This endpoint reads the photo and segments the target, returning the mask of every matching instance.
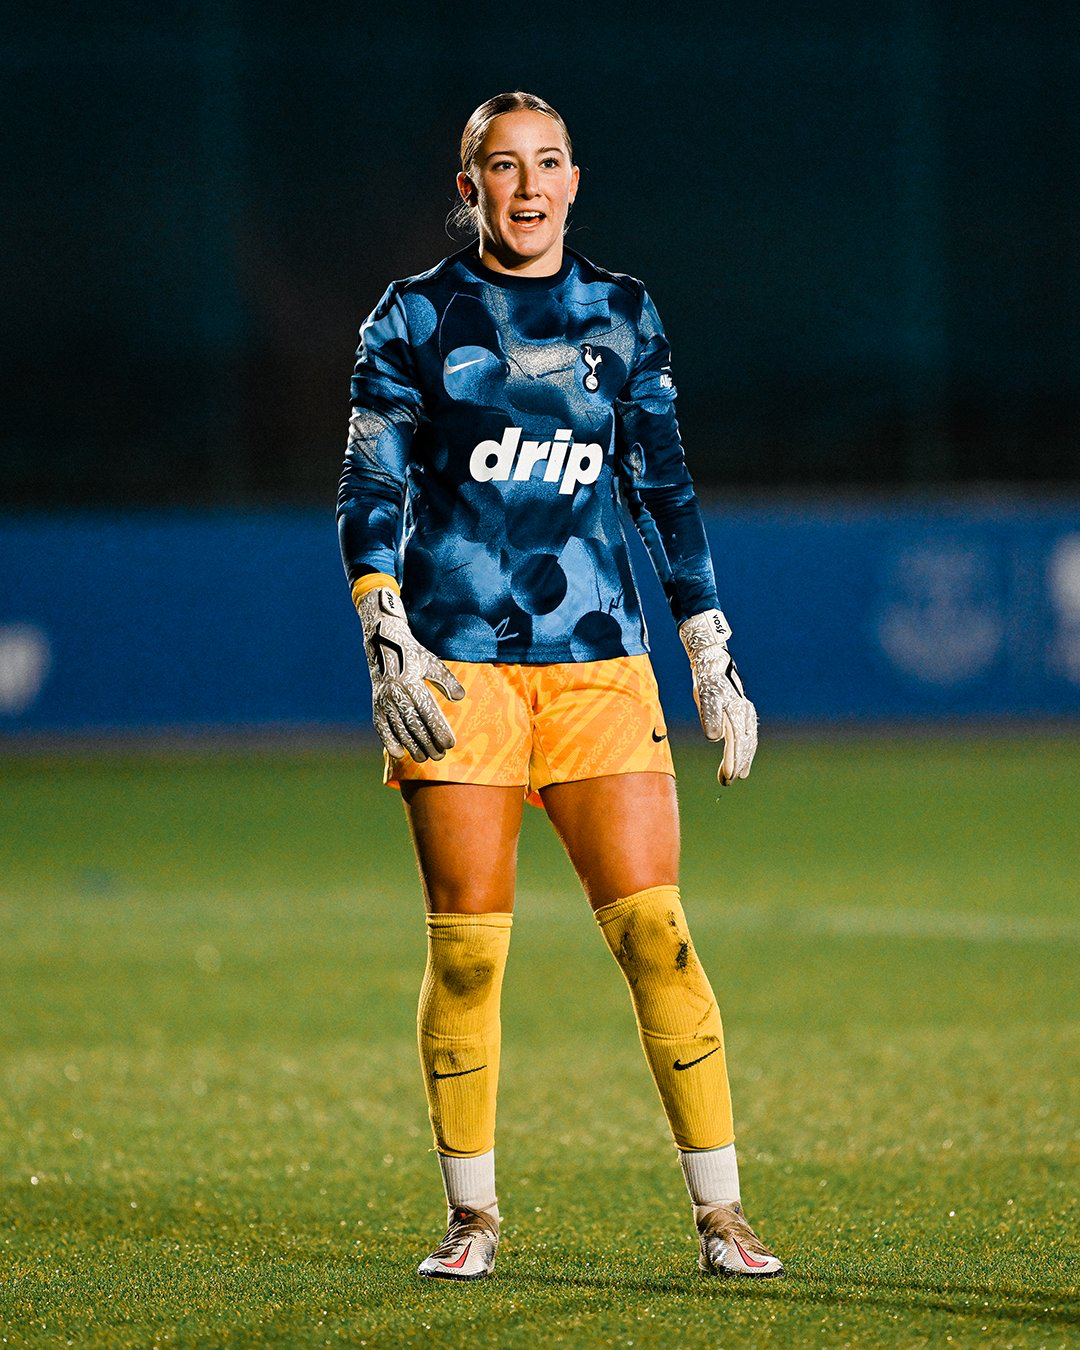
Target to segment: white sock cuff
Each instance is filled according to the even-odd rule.
[[[485,1153],[472,1157],[456,1157],[442,1154],[438,1156],[448,1207],[451,1211],[461,1205],[476,1210],[486,1211],[498,1220],[499,1216],[495,1185],[495,1161],[494,1148]]]
[[[722,1148],[698,1151],[679,1151],[679,1160],[692,1202],[696,1205],[727,1203],[740,1200],[739,1178],[735,1147],[734,1143]]]

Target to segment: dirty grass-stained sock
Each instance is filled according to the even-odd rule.
[[[500,1005],[501,990],[513,917],[507,913],[486,914],[428,914],[427,919],[428,955],[418,1008],[418,1042],[431,1123],[437,1152],[454,1157],[473,1157],[489,1152],[494,1146],[496,1103],[501,1042]]]
[[[644,1050],[676,1143],[682,1150],[708,1150],[726,1147],[735,1139],[721,1019],[714,995],[692,945],[677,886],[665,885],[644,890],[599,908],[595,916],[608,945],[627,980]]]

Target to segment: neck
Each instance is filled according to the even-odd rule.
[[[483,265],[494,271],[521,276],[551,276],[559,271],[563,262],[563,242],[561,237],[542,255],[532,258],[522,258],[517,255],[494,251],[491,241],[481,236],[479,250],[479,257]]]

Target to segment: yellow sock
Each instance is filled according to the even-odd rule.
[[[642,1044],[675,1140],[681,1150],[701,1150],[725,1147],[735,1139],[721,1019],[715,997],[692,945],[677,885],[653,887],[599,908],[595,914],[601,930],[628,983]]]
[[[487,914],[431,914],[427,915],[428,957],[418,1008],[418,1042],[432,1128],[438,1153],[460,1157],[473,1157],[493,1149],[501,1035],[500,1012],[501,989],[513,917],[507,913]]]

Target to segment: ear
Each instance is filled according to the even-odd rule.
[[[579,185],[580,171],[578,166],[574,164],[573,168],[568,200],[571,206],[575,199]]]
[[[475,205],[477,197],[477,190],[471,179],[463,172],[459,172],[457,176],[456,182],[459,194],[464,202],[469,205]]]

